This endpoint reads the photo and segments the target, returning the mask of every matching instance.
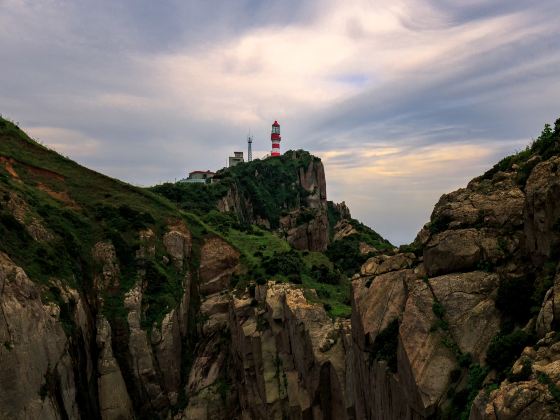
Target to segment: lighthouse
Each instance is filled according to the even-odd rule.
[[[279,122],[275,121],[272,125],[271,138],[272,148],[271,155],[272,157],[279,156],[280,156],[280,144],[281,140],[280,131],[280,127]]]

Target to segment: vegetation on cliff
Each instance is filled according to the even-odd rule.
[[[302,150],[285,152],[280,158],[257,160],[218,171],[213,184],[166,183],[152,187],[152,191],[162,195],[177,204],[179,208],[199,214],[202,221],[215,229],[242,252],[247,273],[236,278],[237,287],[245,287],[248,282],[255,281],[262,283],[269,279],[291,282],[318,291],[314,299],[324,304],[330,314],[334,316],[350,316],[349,279],[372,254],[360,249],[365,244],[378,251],[392,248],[391,244],[370,228],[340,212],[333,203],[328,201],[316,190],[311,192],[302,187],[302,179],[314,164],[320,164],[320,159]],[[291,212],[296,211],[295,226],[303,226],[318,217],[316,209],[310,208],[307,200],[310,195],[316,195],[322,206],[326,206],[330,244],[325,252],[297,251],[284,239],[287,232],[279,230],[280,220]],[[228,195],[235,194],[241,205],[226,212],[218,212],[219,203]],[[343,219],[353,227],[352,234],[333,241],[335,227]],[[260,226],[252,225],[255,217],[261,221]]]
[[[555,121],[554,130],[549,123],[545,125],[539,137],[531,142],[525,149],[506,157],[501,160],[483,175],[481,179],[491,179],[493,175],[500,171],[509,171],[513,169],[517,170],[516,180],[520,186],[524,186],[533,168],[541,161],[546,160],[553,156],[560,154],[560,118]]]
[[[272,228],[277,228],[281,217],[289,210],[305,206],[304,199],[310,194],[300,186],[299,177],[300,170],[307,170],[311,162],[321,160],[302,150],[285,152],[282,156],[272,159],[259,159],[229,168],[225,168],[217,172],[214,183],[209,185],[182,183],[166,183],[152,187],[152,191],[162,195],[174,202],[183,209],[203,214],[217,208],[218,200],[223,198],[234,187],[241,198],[248,200],[251,204],[254,215],[269,222]],[[242,212],[237,215],[241,223],[250,222]]]

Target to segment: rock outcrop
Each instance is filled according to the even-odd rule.
[[[232,343],[240,405],[244,418],[257,419],[309,418],[318,419],[354,419],[353,385],[351,371],[352,367],[345,356],[349,327],[344,321],[334,321],[329,318],[322,306],[310,303],[301,290],[290,285],[270,283],[257,287],[254,297],[244,295],[233,299],[230,311],[230,324],[232,328]]]
[[[304,151],[288,152],[281,159],[301,163],[301,165],[288,171],[286,179],[277,180],[268,185],[263,178],[278,176],[274,173],[260,174],[257,169],[252,176],[256,179],[261,179],[263,187],[267,195],[277,195],[277,184],[289,184],[293,191],[290,197],[286,196],[285,201],[277,205],[283,210],[279,220],[271,220],[262,212],[263,203],[254,203],[253,200],[265,198],[255,196],[254,191],[245,189],[240,182],[231,181],[227,192],[218,202],[217,206],[220,211],[235,214],[238,219],[246,223],[258,224],[268,229],[273,228],[295,248],[301,250],[324,251],[329,243],[329,221],[327,213],[327,203],[326,184],[324,167],[320,160],[311,156]],[[340,209],[348,209],[344,204]]]
[[[87,183],[74,188],[58,170],[72,175],[83,169],[27,139],[13,126],[0,142],[0,413],[1,419],[160,418],[179,420],[260,419],[348,420],[458,418],[476,420],[560,418],[560,194],[559,159],[551,150],[527,151],[470,182],[467,187],[443,196],[412,244],[397,249],[352,218],[345,204],[327,204],[324,168],[319,160],[301,151],[284,157],[294,178],[273,184],[287,194],[276,207],[247,195],[247,185],[231,181],[218,206],[221,211],[235,213],[239,220],[273,230],[298,250],[327,251],[324,255],[305,253],[306,273],[270,280],[254,262],[271,260],[276,248],[263,251],[256,234],[250,237],[257,245],[253,253],[234,248],[234,240],[192,214],[187,214],[139,189],[87,172],[103,189]],[[343,300],[348,286],[352,307],[351,319],[336,318],[324,297]],[[20,145],[32,150],[46,162],[44,168],[12,156]],[[338,283],[338,275],[321,277],[321,272],[340,274],[334,254],[344,260],[352,283]],[[250,173],[256,180],[281,168],[275,164]],[[123,197],[123,205],[107,205],[115,197]],[[7,122],[0,118],[0,130],[6,130]],[[560,142],[560,120],[554,133]]]
[[[0,307],[1,311],[0,338],[2,345],[0,349],[0,418],[27,419],[39,418],[54,419],[64,416],[68,418],[79,418],[73,363],[68,350],[69,342],[64,330],[60,306],[41,297],[42,289],[30,280],[24,270],[13,263],[7,255],[0,253]]]
[[[560,343],[555,333],[549,333],[546,337],[538,341],[534,347],[528,347],[524,349],[520,357],[512,367],[512,377],[502,383],[497,390],[481,392],[474,402],[469,420],[504,419],[521,419],[550,420],[560,418]]]

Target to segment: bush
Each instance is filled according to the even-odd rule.
[[[537,377],[538,381],[542,384],[543,384],[547,385],[548,389],[549,392],[556,401],[558,404],[560,401],[560,389],[550,378],[546,373],[542,372],[540,372]]]
[[[300,275],[296,274],[290,274],[288,277],[288,281],[293,284],[301,284],[303,283]]]
[[[367,260],[368,256],[361,254],[359,250],[359,240],[356,235],[352,235],[331,243],[328,247],[326,254],[336,267],[349,276],[352,275],[359,270],[363,263]]]
[[[523,349],[530,342],[530,336],[522,330],[516,330],[509,334],[500,333],[493,338],[487,350],[486,362],[491,368],[495,369],[499,373],[504,374],[507,369],[509,369],[520,354]]]
[[[233,228],[236,229],[240,229],[241,227],[238,222],[236,216],[230,213],[223,213],[216,210],[212,210],[203,217],[204,222],[210,225],[220,232],[226,234]]]
[[[319,283],[335,285],[339,284],[341,279],[341,274],[334,271],[327,266],[323,264],[319,266],[313,266],[311,270],[311,274],[314,279]]]
[[[525,357],[522,361],[522,369],[516,374],[510,373],[512,374],[508,375],[508,379],[513,382],[526,381],[529,379],[532,373],[532,363],[530,359],[526,358]]]
[[[436,234],[445,231],[448,227],[449,223],[453,220],[447,215],[441,215],[436,217],[432,217],[432,219],[429,225],[429,229],[432,234]]]
[[[445,313],[445,309],[441,303],[437,301],[435,301],[434,303],[433,301],[432,310],[433,312],[437,318],[441,319],[444,317]]]
[[[397,373],[397,356],[398,338],[399,326],[398,319],[394,319],[387,327],[378,334],[373,345],[370,355],[375,360],[386,360],[389,368],[393,373]]]
[[[291,250],[287,252],[276,252],[270,257],[264,257],[262,261],[262,266],[266,273],[271,276],[278,275],[282,275],[289,276],[293,274],[301,274],[304,269],[304,262],[300,255],[297,251]]]

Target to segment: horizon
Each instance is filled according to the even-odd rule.
[[[87,167],[135,185],[151,185],[184,177],[193,170],[217,170],[235,150],[246,151],[246,135],[253,132],[253,157],[270,153],[270,126],[277,119],[282,128],[282,151],[304,149],[321,158],[325,166],[329,200],[348,203],[352,215],[397,245],[410,243],[425,223],[440,196],[463,186],[511,153],[522,149],[560,115],[556,98],[560,95],[560,29],[555,21],[560,5],[552,0],[538,3],[498,1],[490,5],[478,0],[461,5],[430,0],[383,1],[319,2],[241,1],[220,3],[220,7],[196,2],[130,2],[63,3],[50,0],[36,4],[15,0],[0,3],[0,51],[4,57],[0,85],[0,114],[15,121],[34,138]]]

